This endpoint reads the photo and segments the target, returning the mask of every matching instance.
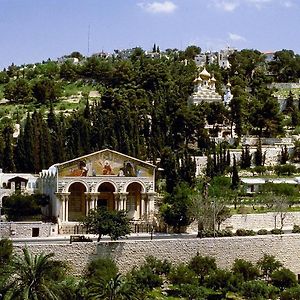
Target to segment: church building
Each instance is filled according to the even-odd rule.
[[[62,233],[64,228],[70,228],[76,226],[84,217],[88,215],[89,211],[98,207],[104,207],[110,210],[125,210],[135,224],[150,224],[154,218],[155,202],[156,195],[155,190],[155,174],[156,166],[149,163],[120,153],[109,149],[105,149],[94,153],[76,158],[66,162],[54,164],[47,170],[43,170],[39,175],[15,173],[4,173],[0,171],[0,214],[4,198],[9,196],[18,191],[27,194],[41,193],[49,196],[50,203],[47,209],[43,211],[47,216],[56,218]]]
[[[151,164],[109,149],[106,149],[65,162],[56,164],[52,166],[47,170],[43,170],[40,174],[39,179],[40,192],[50,196],[50,215],[58,218],[59,223],[78,222],[89,213],[89,210],[99,207],[105,207],[110,210],[126,210],[129,217],[134,221],[148,221],[152,218],[154,213],[155,185],[155,166]]]

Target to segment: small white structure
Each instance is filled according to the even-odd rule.
[[[3,173],[2,169],[0,169],[0,214],[1,216],[1,211],[3,200],[6,197],[10,196],[16,192],[17,191],[28,194],[33,194],[37,192],[39,187],[38,186],[38,180],[39,176],[37,175],[30,174],[26,173]]]
[[[224,105],[227,106],[229,105],[233,97],[233,95],[231,93],[231,85],[229,81],[227,82],[229,83],[227,83],[225,92],[224,97]]]
[[[254,178],[241,178],[241,182],[244,187],[246,193],[249,194],[253,194],[259,192],[262,185],[268,183],[280,184],[284,183],[289,184],[296,186],[300,184],[300,177],[288,178],[265,178],[258,177]]]

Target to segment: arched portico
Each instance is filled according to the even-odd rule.
[[[110,210],[114,210],[115,208],[115,198],[114,193],[116,192],[116,188],[115,187],[112,183],[108,182],[104,182],[100,184],[97,191],[98,192],[97,207],[104,207]]]
[[[141,218],[144,213],[144,209],[142,196],[143,186],[138,182],[132,182],[127,186],[126,191],[127,192],[126,209],[127,213],[130,218],[139,219]]]
[[[86,187],[83,183],[79,182],[74,182],[69,186],[68,193],[69,193],[68,198],[68,205],[67,209],[68,213],[68,221],[78,221],[82,219],[86,214],[87,209],[86,204],[86,198],[85,194],[87,191]]]

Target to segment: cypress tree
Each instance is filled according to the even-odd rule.
[[[280,164],[286,164],[286,163],[289,159],[289,154],[287,148],[287,147],[285,144],[284,147],[281,148]]]
[[[250,153],[250,149],[249,145],[246,145],[245,148],[242,148],[241,163],[241,168],[244,169],[250,168],[251,166],[252,155]]]
[[[35,140],[34,141],[33,123],[30,115],[29,112],[28,112],[24,128],[24,137],[23,135],[24,140],[23,144],[24,146],[24,150],[26,154],[26,158],[23,163],[24,167],[23,173],[24,172],[34,172],[34,167],[33,169],[34,163],[34,158],[33,147]]]
[[[264,159],[265,155],[263,154],[262,149],[261,139],[259,138],[256,152],[255,153],[255,165],[258,166],[263,166],[264,164]]]
[[[4,144],[4,154],[2,163],[3,171],[8,173],[9,172],[15,172],[16,170],[14,161],[13,144],[13,129],[10,125],[6,125],[3,130]]]
[[[233,162],[232,173],[231,184],[231,188],[234,190],[238,189],[239,185],[239,181],[240,181],[238,173],[238,169],[237,167],[236,158],[234,154],[233,157]]]

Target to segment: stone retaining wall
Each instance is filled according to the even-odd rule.
[[[33,228],[34,228],[38,231],[37,236],[40,237],[46,237],[53,236],[58,234],[58,225],[56,224],[51,223],[35,222],[0,222],[0,237],[7,237],[5,238],[13,237],[28,238],[33,236]]]
[[[228,227],[232,228],[233,232],[240,228],[249,229],[256,231],[260,229],[265,229],[270,230],[275,228],[275,218],[277,215],[277,228],[280,228],[281,226],[279,213],[273,212],[261,214],[241,214],[232,216],[221,224],[221,228],[224,229]],[[300,225],[300,212],[290,212],[285,215],[283,230],[288,230],[292,229],[294,225]]]
[[[146,241],[132,241],[100,243],[98,246],[98,255],[104,257],[111,256],[116,262],[119,268],[123,272],[130,271],[133,266],[142,264],[146,256],[152,255],[160,259],[167,259],[174,263],[187,262],[198,253],[204,256],[211,256],[216,258],[217,265],[222,268],[230,268],[236,258],[242,258],[252,262],[256,262],[266,253],[274,256],[284,264],[284,266],[290,269],[297,274],[300,273],[300,262],[299,258],[300,244],[300,235],[290,234],[278,236],[273,235],[267,236],[242,237],[191,239],[158,240]]]
[[[157,240],[137,241],[133,241],[125,240],[113,242],[58,244],[40,245],[32,244],[27,246],[32,253],[39,253],[43,252],[47,253],[54,252],[56,259],[67,261],[72,268],[72,273],[76,275],[82,274],[90,261],[98,257],[112,257],[123,274],[134,267],[142,264],[147,256],[152,255],[160,259],[167,259],[174,263],[187,262],[198,253],[204,256],[214,256],[219,267],[226,268],[230,268],[236,258],[242,258],[254,262],[260,259],[265,253],[273,255],[287,267],[297,274],[300,273],[300,261],[299,257],[300,249],[300,234],[285,234],[280,236],[271,235],[265,236],[243,237],[217,238],[210,238],[200,239],[196,238],[188,239]],[[15,245],[15,252],[20,253],[23,246],[19,245]]]
[[[89,262],[97,257],[97,243],[86,242],[67,244],[54,244],[55,242],[51,244],[27,244],[26,246],[32,254],[47,253],[54,253],[55,255],[54,259],[64,261],[69,265],[71,273],[75,275],[80,275],[84,273]],[[14,244],[14,254],[21,254],[24,247],[24,245]]]

